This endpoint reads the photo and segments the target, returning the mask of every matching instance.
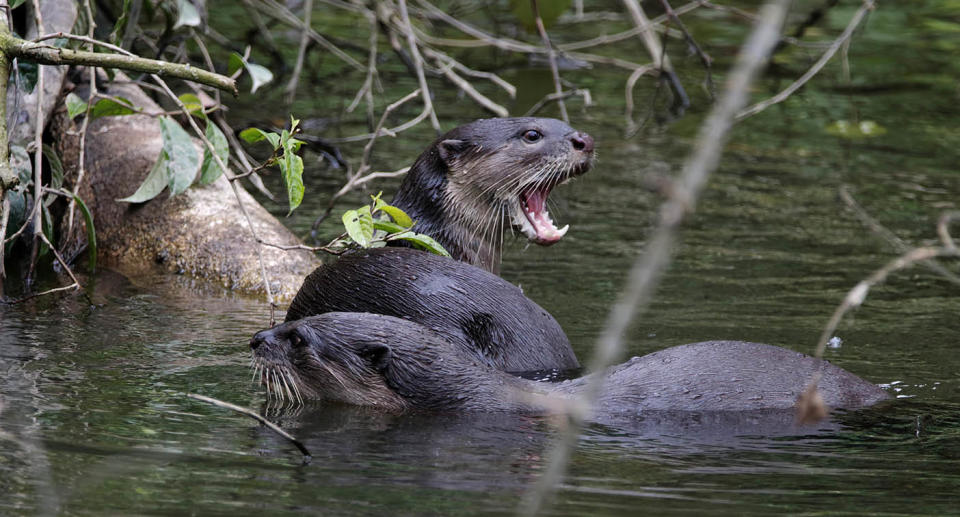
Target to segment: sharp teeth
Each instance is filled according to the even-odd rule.
[[[566,224],[563,228],[559,229],[557,233],[558,233],[561,237],[565,235],[569,229],[569,223],[567,226]]]

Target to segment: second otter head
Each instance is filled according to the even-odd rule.
[[[495,409],[501,405],[496,394],[502,385],[523,382],[480,363],[422,325],[399,318],[368,313],[332,312],[291,321],[257,333],[249,342],[254,354],[253,366],[271,396],[301,402],[305,399],[333,401],[397,411],[412,409],[430,410]]]
[[[253,357],[252,366],[271,397],[303,403],[303,399],[326,400],[364,406],[374,406],[389,410],[400,411],[406,408],[406,402],[387,387],[378,371],[390,349],[384,344],[391,336],[370,324],[381,316],[365,313],[328,313],[284,323],[257,333],[250,341]]]
[[[502,118],[479,120],[452,130],[440,138],[418,158],[402,184],[394,203],[411,214],[418,223],[416,229],[437,239],[456,258],[495,272],[498,266],[503,233],[508,224],[520,230],[530,241],[543,245],[553,244],[564,236],[569,227],[557,228],[547,209],[547,199],[553,188],[589,170],[594,159],[594,141],[588,134],[575,130],[562,121],[544,118]]]

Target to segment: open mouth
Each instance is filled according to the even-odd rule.
[[[547,184],[533,187],[520,193],[518,201],[511,215],[512,224],[521,230],[529,240],[540,245],[550,245],[560,240],[569,229],[569,224],[559,229],[555,225],[546,208],[546,200],[554,185]]]

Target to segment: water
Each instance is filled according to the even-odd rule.
[[[511,513],[545,465],[545,449],[556,434],[555,421],[516,415],[386,415],[360,408],[312,405],[298,410],[270,407],[250,376],[246,343],[254,332],[268,325],[269,313],[263,302],[211,290],[181,277],[127,279],[103,271],[96,278],[93,309],[79,297],[45,298],[0,309],[0,514],[225,514],[426,515]],[[799,95],[740,125],[696,213],[684,227],[671,267],[650,308],[636,322],[627,339],[631,356],[706,338],[762,341],[809,352],[832,311],[850,287],[897,254],[891,246],[865,229],[836,197],[842,184],[884,225],[911,244],[935,243],[935,220],[943,210],[957,208],[960,178],[956,171],[956,63],[947,57],[957,41],[949,32],[933,32],[942,2],[924,2],[921,8],[882,5],[851,49],[852,84],[846,85],[834,65]],[[939,515],[957,513],[960,482],[960,362],[954,349],[960,332],[958,288],[920,266],[894,275],[839,327],[842,347],[826,351],[829,360],[886,387],[897,400],[865,411],[837,415],[830,424],[778,434],[711,421],[596,425],[585,430],[550,515],[620,515],[628,513],[766,514],[773,513],[903,513]],[[602,70],[566,73],[601,103],[585,111],[571,101],[573,124],[596,137],[600,159],[595,171],[554,194],[553,218],[572,227],[565,240],[548,250],[515,242],[505,253],[502,275],[558,318],[582,360],[587,358],[628,267],[652,230],[659,197],[645,188],[648,174],[674,174],[688,153],[705,105],[695,62],[680,61],[695,105],[686,117],[625,139],[622,130],[622,73]],[[303,235],[341,180],[342,172],[326,170],[308,154],[307,199],[288,225]],[[303,118],[335,115],[362,78],[307,85],[292,111]],[[307,466],[291,444],[247,418],[188,399],[191,391],[258,408],[304,442],[315,457]],[[690,22],[724,70],[742,31],[742,22],[707,16]],[[432,136],[426,126],[377,144],[373,166],[389,171],[410,162]],[[813,50],[787,52],[757,90],[759,96],[782,88],[817,56]],[[879,122],[887,134],[859,141],[836,138],[825,131],[834,120],[857,118]],[[549,87],[543,73],[510,61],[504,76],[529,85],[520,95],[528,105]],[[441,117],[449,126],[484,114],[448,91],[438,91]],[[414,84],[398,69],[386,97],[399,98]],[[235,116],[264,117],[262,100],[235,105]],[[831,10],[831,34],[846,24],[851,8]],[[637,106],[648,107],[653,83],[640,81]],[[363,131],[355,119],[332,131],[343,136]],[[396,115],[399,121],[420,109],[413,104]],[[347,156],[359,156],[359,146],[345,148]],[[363,202],[358,192],[342,206]],[[332,221],[320,233],[338,232]]]

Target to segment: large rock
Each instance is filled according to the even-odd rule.
[[[256,243],[228,180],[223,176],[209,186],[193,187],[171,199],[165,191],[151,201],[141,204],[117,202],[136,191],[158,157],[162,144],[159,121],[145,114],[98,118],[89,124],[85,146],[86,173],[78,193],[94,214],[100,263],[134,279],[159,267],[174,273],[191,275],[235,290],[264,294]],[[264,246],[262,250],[266,271],[274,295],[280,302],[292,298],[302,281],[320,262],[313,253],[306,251],[286,251]],[[67,177],[75,182],[78,169],[80,116],[72,122],[61,107],[56,114],[50,132],[60,151]],[[240,199],[252,222],[258,237],[267,242],[282,245],[296,245],[300,241],[237,184]],[[127,98],[147,112],[158,112],[162,109],[133,84],[110,85],[108,94]],[[65,245],[67,252],[76,252],[85,242],[83,220],[78,213]]]

